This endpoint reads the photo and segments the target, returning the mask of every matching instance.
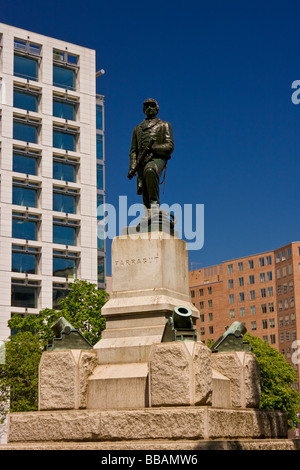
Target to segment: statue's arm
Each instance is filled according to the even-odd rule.
[[[170,123],[166,122],[165,122],[163,127],[162,130],[162,138],[153,144],[152,148],[156,155],[164,157],[170,157],[174,150],[174,140],[172,127]]]
[[[129,154],[129,170],[130,170],[136,165],[137,157],[137,138],[136,127],[133,131],[131,142],[131,146]]]

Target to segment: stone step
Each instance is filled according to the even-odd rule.
[[[125,327],[115,328],[104,330],[102,334],[102,339],[117,338],[129,337],[134,336],[149,336],[158,335],[162,336],[164,329],[165,325],[159,325],[157,326],[145,326]]]
[[[243,439],[241,440],[200,440],[158,441],[154,440],[146,441],[100,442],[39,442],[31,443],[25,442],[4,444],[0,445],[0,451],[11,450],[90,450],[115,451],[134,451],[129,455],[134,457],[138,462],[140,458],[145,464],[146,455],[152,456],[157,451],[167,450],[177,452],[181,455],[184,455],[182,451],[225,450],[300,450],[300,440],[294,439]],[[118,458],[120,454],[111,454],[110,459],[114,458]],[[100,463],[103,462],[101,458],[108,458],[107,454],[100,457]],[[144,452],[137,454],[141,451],[152,451],[148,454]],[[147,457],[149,463],[151,457]],[[158,464],[158,456],[156,462]]]
[[[8,443],[15,445],[26,442],[31,443],[45,442],[58,444],[68,441],[75,442],[88,442],[92,441],[103,444],[114,442],[122,448],[129,441],[134,441],[136,445],[142,445],[149,441],[157,443],[168,441],[194,441],[212,440],[267,439],[287,439],[287,421],[285,413],[278,411],[267,411],[254,409],[230,410],[203,406],[193,407],[175,407],[152,408],[132,410],[71,410],[10,413],[9,422]]]

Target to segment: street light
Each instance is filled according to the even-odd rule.
[[[96,73],[96,78],[104,74],[105,74],[105,70],[103,69],[102,69],[97,72]]]

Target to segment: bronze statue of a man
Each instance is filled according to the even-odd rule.
[[[142,195],[143,203],[145,207],[149,209],[154,206],[159,206],[159,186],[161,176],[174,149],[174,145],[173,132],[170,123],[160,120],[157,116],[159,109],[157,101],[153,99],[146,99],[143,104],[143,111],[146,117],[140,124],[135,127],[133,131],[129,156],[129,167],[128,178],[132,179],[137,172],[137,194]]]

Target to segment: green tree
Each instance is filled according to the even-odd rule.
[[[83,280],[76,280],[69,285],[70,290],[66,298],[60,301],[60,310],[46,308],[42,310],[36,315],[29,315],[23,319],[21,315],[15,315],[8,321],[8,325],[11,330],[20,331],[29,331],[39,336],[43,344],[47,345],[53,337],[53,333],[51,327],[57,319],[62,316],[71,323],[74,328],[80,331],[87,340],[93,345],[97,343],[101,338],[101,334],[105,327],[105,319],[101,314],[101,309],[108,299],[108,295],[105,291],[97,289],[96,285]]]
[[[290,425],[295,420],[297,420],[297,414],[300,403],[300,394],[293,388],[293,384],[297,381],[297,374],[289,363],[288,364],[283,355],[267,343],[258,338],[246,333],[244,336],[245,341],[249,341],[259,365],[261,377],[261,393],[260,408],[268,410],[280,410],[285,411]]]
[[[1,390],[7,392],[5,398],[10,400],[10,411],[29,411],[37,409],[38,371],[38,366],[42,351],[42,346],[39,337],[28,332],[19,332],[6,343],[6,362],[1,368],[0,376]]]
[[[79,330],[92,345],[96,344],[101,338],[101,334],[105,327],[105,320],[101,313],[101,309],[108,299],[108,294],[104,291],[97,289],[96,285],[80,280],[76,280],[69,285],[70,290],[66,298],[60,302],[61,310],[47,308],[43,309],[36,315],[29,315],[23,319],[21,315],[15,315],[8,321],[8,325],[16,334],[9,337],[6,343],[5,354],[5,363],[0,365],[0,425],[3,420],[7,409],[7,403],[9,399],[10,411],[28,411],[37,410],[38,402],[38,368],[42,352],[54,336],[51,327],[56,320],[62,316],[71,323],[74,328]]]

